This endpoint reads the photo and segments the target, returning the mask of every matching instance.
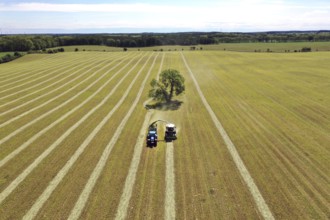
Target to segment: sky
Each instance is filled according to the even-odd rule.
[[[0,34],[55,33],[130,33],[153,32],[174,32],[199,31],[242,32],[277,31],[304,30],[330,30],[330,0],[324,0],[199,0],[93,0],[0,0]]]

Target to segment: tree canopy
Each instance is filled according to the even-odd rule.
[[[330,41],[330,31],[291,31],[285,32],[267,32],[245,33],[209,32],[158,33],[124,34],[74,34],[32,35],[0,35],[0,52],[15,51],[35,51],[42,50],[49,48],[76,45],[103,45],[117,47],[143,47],[167,45],[200,45],[226,43],[259,42],[267,43],[270,42],[304,42],[309,41],[314,42]]]
[[[178,70],[172,69],[167,69],[163,71],[162,71],[160,75],[160,79],[159,80],[153,79],[150,84],[152,88],[149,92],[149,97],[153,98],[154,100],[161,101],[171,102],[172,99],[175,94],[177,96],[181,94],[185,91],[185,87],[184,82],[185,80]]]

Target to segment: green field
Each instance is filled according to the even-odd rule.
[[[64,46],[59,48],[65,48],[65,52],[75,52],[76,49],[78,49],[78,51],[86,51],[88,52],[95,51],[110,52],[123,51],[123,49],[118,47],[99,46],[95,45],[96,46],[89,45],[79,45],[75,46]],[[52,48],[54,49],[58,48],[57,46],[56,48]]]
[[[13,55],[15,53],[11,52],[0,52],[0,58],[8,54]]]
[[[214,45],[196,45],[196,50],[212,50],[230,51],[243,52],[263,52],[290,53],[299,52],[302,48],[306,47],[310,47],[313,52],[322,51],[330,51],[330,42],[298,42],[294,43],[290,42],[291,43],[222,43]],[[108,52],[119,51],[123,51],[123,48],[102,46],[65,46],[65,52],[73,52],[77,47],[79,51],[103,51]],[[168,51],[184,51],[191,50],[191,46],[184,46],[178,45],[176,46],[157,46],[153,47],[133,48],[126,48],[130,51],[155,51],[153,50],[161,51],[159,50]]]
[[[139,51],[129,48],[127,52],[102,52],[108,47],[95,47],[79,46],[79,52],[48,54],[31,54],[0,66],[0,219],[68,219],[165,219],[330,219],[330,155],[329,151],[330,135],[330,77],[328,67],[330,52],[294,53],[255,53],[253,47],[268,48],[279,51],[311,45],[295,44],[274,44],[274,49],[267,44],[227,44],[225,52],[221,45],[209,47],[204,46],[202,51],[189,51],[189,47],[164,47],[163,52],[159,52],[159,47]],[[177,99],[182,102],[178,109],[146,110],[144,105],[148,99],[149,83],[162,69],[173,68],[179,70],[186,79],[186,92]],[[148,124],[158,119],[174,122],[178,129],[178,139],[172,143],[159,142],[156,148],[146,148],[145,139]],[[164,133],[164,127],[159,125],[159,134]],[[328,44],[324,43],[322,51],[328,50]],[[64,50],[74,51],[74,46]],[[233,50],[253,52],[229,52]]]

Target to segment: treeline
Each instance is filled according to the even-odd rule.
[[[76,45],[103,45],[117,47],[143,47],[167,45],[201,45],[225,43],[243,43],[252,42],[250,43],[261,42],[265,43],[274,42],[292,42],[321,41],[330,41],[330,31],[306,31],[304,32],[280,32],[248,33],[233,33],[211,32],[198,32],[176,33],[154,33],[132,34],[84,34],[30,35],[6,35],[0,36],[0,52],[13,51],[35,51],[44,50],[48,48]]]
[[[24,55],[18,52],[14,52],[13,56],[12,54],[7,54],[1,57],[0,58],[0,64],[3,63],[9,62],[18,58]]]

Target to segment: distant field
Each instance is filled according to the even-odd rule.
[[[203,49],[204,50],[219,50],[223,51],[225,50],[229,51],[246,52],[256,52],[254,51],[261,52],[282,52],[280,53],[290,52],[292,53],[300,50],[304,47],[310,47],[314,51],[330,51],[330,42],[301,42],[297,43],[228,43],[213,45],[199,45],[195,46],[197,50]],[[156,46],[158,47],[141,48],[141,50],[158,50],[162,49],[165,51],[175,51],[190,50],[192,46]],[[129,50],[135,50],[135,48],[129,48]]]
[[[123,51],[123,49],[121,48],[116,47],[112,47],[92,45],[79,45],[75,46],[66,46],[60,47],[65,49],[65,52],[74,52],[77,47],[79,51],[101,51],[108,52]],[[58,48],[57,46],[56,48]]]
[[[287,219],[330,219],[330,148],[330,77],[329,72],[330,52],[300,53],[275,53],[235,52],[223,51],[218,44],[220,50],[189,51],[189,47],[164,47],[162,52],[153,52],[163,47],[145,48],[151,51],[137,51],[130,48],[128,52],[102,52],[106,47],[79,46],[79,52],[48,54],[31,54],[0,66],[0,219],[88,219],[225,219]],[[149,82],[163,70],[168,68],[178,69],[186,79],[186,93],[178,98],[183,104],[177,109],[145,110],[144,105],[148,99]],[[148,125],[159,118],[175,123],[178,129],[178,139],[171,144],[160,141],[155,149],[146,147],[145,140]],[[164,126],[159,123],[159,139],[163,140]],[[73,51],[77,47],[73,46],[64,49]]]
[[[278,52],[283,53],[287,52],[294,53],[295,51],[299,52],[303,47],[310,47],[313,52],[322,51],[330,51],[330,42],[300,42],[296,43],[228,43],[213,45],[196,45],[196,50],[200,50],[201,48],[204,50],[213,50],[245,52]],[[64,46],[66,52],[73,52],[77,47],[81,51],[104,51],[108,52],[119,51],[123,51],[123,48],[102,46]],[[190,50],[192,46],[183,46],[178,45],[174,46],[162,46],[134,48],[126,48],[130,51],[151,51],[155,50],[160,51],[160,50],[167,51],[185,51]]]
[[[253,52],[257,51],[264,52],[270,51],[275,52],[293,52],[301,50],[304,47],[310,47],[314,52],[317,51],[330,51],[330,42],[298,42],[296,43],[233,43],[214,45],[207,46],[203,46],[203,48],[211,50],[223,50],[234,51],[249,52]]]

